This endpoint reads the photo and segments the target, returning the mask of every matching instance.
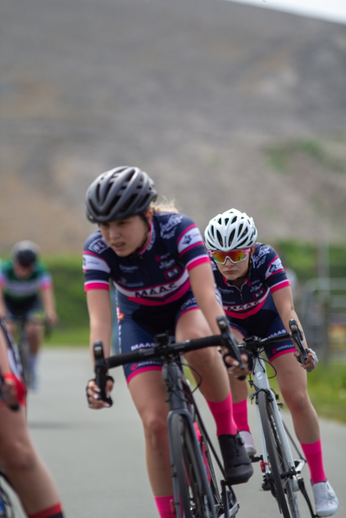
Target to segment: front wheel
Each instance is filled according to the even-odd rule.
[[[279,508],[285,518],[300,518],[300,514],[298,506],[297,496],[293,489],[292,479],[284,474],[289,472],[290,468],[290,464],[288,460],[280,439],[278,432],[278,426],[274,412],[273,406],[273,402],[268,400],[267,395],[262,391],[258,393],[258,402],[261,419],[267,450],[272,477],[270,480],[271,489],[278,502]]]
[[[179,495],[175,495],[176,514],[182,518],[216,518],[213,499],[210,491],[201,456],[194,433],[191,429],[187,416],[177,414],[173,414],[169,423],[170,428],[172,464],[172,476],[177,479],[177,484]]]

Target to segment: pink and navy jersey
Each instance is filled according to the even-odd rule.
[[[137,253],[126,257],[119,257],[105,242],[99,230],[90,235],[85,244],[83,255],[83,267],[85,275],[85,291],[96,289],[109,289],[109,281],[113,282],[117,290],[119,303],[124,302],[150,308],[166,305],[180,300],[190,289],[189,270],[200,264],[210,262],[200,231],[191,219],[182,214],[167,212],[159,212],[154,215],[151,225],[149,243]]]
[[[232,324],[233,323],[255,335],[264,336],[272,323],[279,315],[273,300],[272,293],[285,287],[290,285],[285,271],[278,255],[272,247],[266,244],[256,243],[255,247],[255,251],[252,257],[252,266],[241,288],[236,287],[221,274],[214,262],[212,265],[216,283],[222,298],[222,302],[224,310]]]

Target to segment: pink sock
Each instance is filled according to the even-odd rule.
[[[301,444],[304,453],[309,467],[312,485],[319,482],[326,481],[326,476],[324,471],[322,455],[322,451],[321,440],[317,441],[318,442],[307,444]]]
[[[247,403],[247,399],[237,403],[233,403],[233,417],[237,427],[239,431],[246,431],[250,432],[250,430],[248,422]]]
[[[171,496],[158,497],[154,497],[155,502],[160,516],[160,518],[174,518],[176,517],[174,507],[174,499],[173,495],[169,495]]]
[[[233,419],[232,404],[232,397],[230,391],[226,399],[220,402],[213,402],[207,401],[207,402],[215,421],[217,430],[217,436],[226,435],[234,435],[238,432],[237,427]]]

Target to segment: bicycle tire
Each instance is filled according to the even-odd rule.
[[[280,510],[285,518],[300,518],[297,496],[293,489],[292,479],[288,477],[281,477],[281,473],[286,473],[290,468],[290,464],[287,458],[278,435],[275,415],[272,407],[273,403],[267,399],[267,395],[262,390],[258,395],[258,402],[261,419],[267,450],[271,471],[273,477],[272,482],[274,486],[272,489],[272,494],[276,497]]]
[[[208,484],[200,452],[198,450],[198,446],[186,416],[178,414],[174,414],[170,422],[172,442],[172,451],[173,455],[172,464],[172,475],[177,477],[179,492],[179,502],[177,511],[177,515],[181,514],[181,518],[216,518],[214,507],[214,502]]]

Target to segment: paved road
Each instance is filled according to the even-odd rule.
[[[114,405],[112,409],[94,412],[87,409],[84,393],[85,384],[92,374],[87,350],[48,349],[43,354],[41,366],[42,379],[40,393],[29,396],[28,419],[34,442],[49,466],[58,484],[68,518],[133,518],[139,516],[143,518],[153,518],[157,516],[146,474],[144,459],[144,446],[140,421],[133,406],[121,370],[115,372],[116,382],[114,393]],[[346,426],[321,420],[326,469],[341,502],[340,518],[346,515],[346,505],[344,469],[346,462],[346,451],[345,446]],[[259,491],[260,479],[259,467],[256,465],[255,474],[247,485],[237,486],[236,491],[241,507],[239,515],[248,518],[266,518],[279,516],[276,506],[268,494]],[[254,408],[250,406],[250,420],[256,444],[260,443],[257,434]],[[209,412],[202,401],[202,410],[209,419]],[[213,432],[213,423],[207,419],[208,428]]]

